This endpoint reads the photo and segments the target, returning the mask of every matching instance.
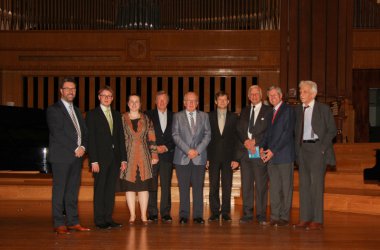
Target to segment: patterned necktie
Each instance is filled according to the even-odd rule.
[[[76,130],[77,134],[77,145],[80,146],[81,144],[81,131],[78,123],[76,118],[74,114],[74,110],[72,104],[70,104],[69,107],[69,114]]]
[[[195,123],[193,115],[193,112],[191,112],[189,113],[190,117],[190,125],[191,131],[194,136],[195,133]]]
[[[106,113],[106,117],[110,128],[111,134],[112,136],[113,130],[113,123],[112,114],[110,109],[107,109],[105,113]]]

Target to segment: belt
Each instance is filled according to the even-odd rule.
[[[319,139],[314,139],[316,140],[303,140],[303,143],[315,143],[319,141]]]

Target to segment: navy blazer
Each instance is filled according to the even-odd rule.
[[[109,165],[113,160],[117,163],[121,163],[121,161],[127,161],[124,134],[121,117],[121,115],[118,111],[112,110],[111,111],[113,122],[113,130],[112,134],[106,117],[100,106],[88,112],[86,116],[86,123],[88,128],[89,138],[88,148],[89,164],[94,162],[98,162],[100,166],[105,165]]]
[[[160,123],[159,118],[158,111],[159,110],[155,109],[154,110],[150,110],[146,112],[146,113],[153,123],[156,137],[156,143],[158,146],[161,145],[165,145],[168,149],[168,151],[164,153],[160,154],[158,154],[159,158],[160,161],[164,161],[172,163],[174,155],[174,150],[175,146],[172,135],[172,130],[173,112],[169,110],[167,110],[167,125],[165,130],[163,133]]]
[[[273,154],[271,161],[274,164],[281,164],[292,163],[295,159],[294,137],[295,117],[295,113],[293,108],[287,104],[283,102],[279,108],[274,119],[272,114],[272,120],[269,125],[264,139],[263,146],[264,149],[270,149]]]
[[[47,122],[49,129],[49,144],[48,161],[52,163],[61,163],[72,162],[76,159],[75,154],[75,150],[78,146],[77,143],[77,133],[71,118],[66,108],[61,100],[52,105],[48,107],[47,112]],[[81,131],[82,138],[81,139],[81,145],[87,149],[88,138],[86,125],[79,109],[74,106],[74,111],[76,115]]]

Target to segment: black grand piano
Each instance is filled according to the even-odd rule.
[[[376,152],[376,165],[372,168],[370,168],[364,169],[363,174],[365,184],[366,183],[373,183],[380,184],[380,149],[377,149]]]
[[[0,170],[29,171],[38,171],[42,173],[50,173],[51,171],[50,166],[47,161],[48,147],[49,133],[46,121],[46,115],[44,110],[38,109],[7,106],[0,106],[0,115],[1,119],[0,124]]]

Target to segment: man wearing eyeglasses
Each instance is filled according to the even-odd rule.
[[[64,78],[60,85],[60,89],[61,99],[47,109],[47,122],[49,129],[49,150],[48,159],[52,166],[53,177],[52,200],[52,210],[54,225],[54,231],[58,234],[70,234],[69,230],[76,231],[90,231],[90,229],[80,225],[78,215],[78,195],[80,186],[83,157],[84,156],[88,141],[86,125],[79,109],[73,105],[73,101],[76,95],[76,84],[74,78]],[[66,216],[64,214],[65,210]]]
[[[86,122],[89,134],[89,140],[88,151],[90,167],[94,177],[94,221],[96,226],[100,229],[119,228],[122,224],[115,222],[112,217],[115,200],[115,187],[116,181],[121,169],[125,170],[126,164],[126,153],[123,128],[122,124],[121,115],[119,112],[111,109],[111,104],[113,100],[113,90],[109,86],[105,86],[98,91],[98,97],[100,104],[98,107],[88,112],[86,116]]]

